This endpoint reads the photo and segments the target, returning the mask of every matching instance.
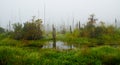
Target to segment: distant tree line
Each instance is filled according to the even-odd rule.
[[[86,37],[95,38],[101,36],[103,34],[110,35],[115,34],[116,30],[115,26],[112,25],[106,26],[104,22],[101,21],[99,25],[96,25],[97,18],[96,20],[94,17],[94,15],[90,15],[90,18],[88,18],[88,21],[86,25],[83,26],[85,27],[80,27],[80,23],[79,26],[79,30],[77,26],[74,31],[74,33],[76,29],[77,31],[78,29],[79,33],[78,37]]]
[[[70,28],[70,32],[69,36],[75,37],[78,38],[86,38],[93,39],[97,39],[97,42],[104,43],[106,41],[110,42],[111,41],[117,41],[115,40],[119,41],[120,37],[120,28],[116,28],[118,27],[112,24],[113,25],[104,25],[106,24],[102,21],[100,21],[100,22],[97,26],[96,24],[97,18],[96,20],[94,15],[90,15],[90,18],[88,18],[88,21],[86,25],[83,26],[85,27],[80,27],[80,24],[78,21],[79,25],[79,26],[76,26],[76,27],[72,32],[71,34],[71,26]],[[115,25],[117,23],[115,19]]]
[[[116,27],[118,26],[110,25],[106,26],[104,22],[102,21],[98,24],[100,25],[96,25],[97,18],[96,20],[95,15],[92,14],[88,19],[88,20],[87,24],[82,27],[81,26],[80,21],[77,23],[76,28],[72,28],[72,27],[71,25],[69,29],[70,35],[70,36],[72,35],[74,37],[78,37],[78,38],[82,37],[91,38],[103,39],[107,38],[108,39],[110,38],[115,39],[120,38],[120,29],[118,28]],[[13,24],[13,29],[12,34],[11,34],[14,39],[18,40],[22,39],[29,40],[34,40],[41,39],[43,36],[43,29],[42,20],[40,19],[36,19],[33,17],[32,21],[28,21],[23,24],[17,23]],[[67,32],[68,28],[67,30],[64,24],[62,27],[63,27],[61,31],[62,34],[66,34],[68,31]],[[5,29],[1,27],[0,28],[0,34],[5,32]],[[117,20],[115,18],[115,25],[117,24]]]

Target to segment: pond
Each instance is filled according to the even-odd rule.
[[[49,41],[45,43],[42,47],[43,49],[48,48],[54,48],[60,50],[66,50],[80,48],[78,49],[83,48],[87,48],[85,47],[91,48],[96,46],[94,46],[82,45],[73,43],[69,43],[60,41],[57,41],[55,44],[53,41]],[[120,45],[116,44],[112,45],[108,45],[116,48],[120,48]],[[99,44],[98,46],[100,46]],[[103,45],[102,44],[102,46],[103,46]]]
[[[55,43],[54,43],[51,41],[47,42],[45,45],[44,44],[42,48],[55,48],[60,50],[64,50],[63,49],[65,50],[70,49],[75,49],[76,48],[73,44],[69,44],[66,42],[58,41]]]

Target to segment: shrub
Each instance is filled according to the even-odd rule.
[[[41,19],[37,19],[37,20],[31,22],[27,22],[23,24],[25,25],[23,27],[22,24],[18,23],[16,23],[13,25],[14,33],[13,35],[15,36],[13,36],[14,38],[14,39],[18,40],[22,39],[29,40],[36,40],[42,38],[42,20]]]

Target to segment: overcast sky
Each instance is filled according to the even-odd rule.
[[[35,17],[40,18],[44,20],[44,8],[45,6],[45,11],[46,13],[45,17],[46,23],[51,24],[53,24],[60,25],[64,23],[65,24],[72,25],[73,17],[75,21],[76,22],[80,20],[82,23],[83,24],[87,22],[89,15],[94,13],[98,19],[98,23],[101,20],[106,22],[107,24],[110,23],[114,23],[115,18],[117,18],[120,22],[120,0],[0,0],[0,26],[6,27],[10,19],[11,23],[19,22],[24,23],[26,21],[31,19],[33,15],[34,16],[37,16]]]

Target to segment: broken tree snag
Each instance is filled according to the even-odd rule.
[[[55,25],[52,25],[53,33],[52,31],[53,41],[53,48],[56,48],[56,30],[54,26]]]
[[[115,28],[117,28],[117,19],[115,19]]]
[[[80,21],[79,22],[79,31],[81,27]]]
[[[70,25],[70,33],[72,33],[72,29]]]

